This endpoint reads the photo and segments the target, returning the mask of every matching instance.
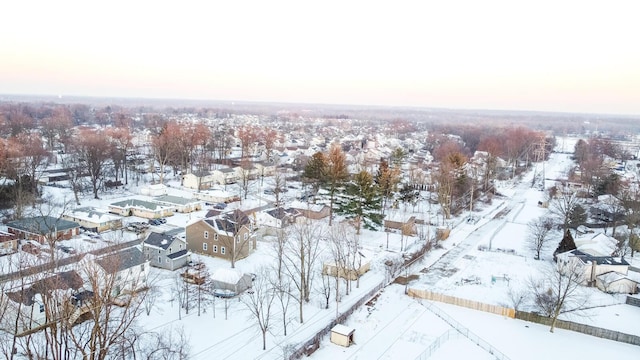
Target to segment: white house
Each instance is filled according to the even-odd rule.
[[[616,250],[618,241],[616,239],[601,232],[595,233],[586,233],[580,236],[577,236],[573,239],[577,249],[584,253],[586,253],[596,257],[607,256],[611,256]]]
[[[101,268],[105,276],[111,276],[115,277],[115,281],[112,291],[112,296],[117,296],[123,293],[134,293],[147,287],[147,281],[149,270],[149,260],[145,259],[143,252],[138,247],[130,247],[116,253],[109,254],[100,258],[95,259],[95,263]]]
[[[240,200],[239,196],[224,190],[220,189],[210,189],[212,190],[201,191],[193,195],[197,198],[196,199],[204,201],[210,203],[229,203]]]
[[[617,258],[610,256],[594,256],[576,249],[556,255],[557,257],[557,262],[559,267],[565,265],[574,264],[568,268],[576,267],[582,271],[582,276],[585,285],[597,285],[597,277],[603,274],[611,272],[615,272],[623,275],[627,275],[629,267],[629,263],[623,258]]]
[[[121,217],[93,207],[81,207],[65,212],[62,216],[63,219],[78,223],[80,226],[91,231],[98,233],[110,230],[113,230],[122,228],[122,221]]]
[[[190,199],[176,196],[168,195],[153,198],[153,202],[168,207],[173,207],[176,212],[184,213],[188,213],[196,211],[202,210],[203,205],[201,200],[195,199]]]
[[[255,213],[256,220],[256,224],[260,227],[269,227],[273,228],[280,229],[295,223],[297,219],[301,217],[301,213],[297,209],[289,208],[284,208],[281,207],[269,209]]]
[[[208,189],[216,183],[216,178],[212,172],[206,171],[194,171],[194,172],[183,175],[183,186],[192,189],[200,190],[204,189]]]
[[[596,277],[596,286],[604,292],[609,293],[632,294],[638,293],[639,279],[630,278],[630,276],[613,271],[601,274]]]
[[[153,196],[159,196],[166,195],[167,193],[167,189],[166,185],[162,184],[151,184],[141,188],[140,191],[142,195]]]
[[[62,319],[57,318],[51,318],[52,314],[58,314],[60,309],[46,310],[48,306],[58,306],[65,303],[64,299],[69,299],[82,287],[83,283],[82,279],[78,273],[72,270],[55,274],[39,280],[27,285],[21,284],[14,289],[6,292],[6,307],[2,317],[0,319],[0,326],[18,336],[27,332],[38,330],[47,325]]]

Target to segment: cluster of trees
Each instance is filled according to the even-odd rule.
[[[574,157],[578,167],[571,172],[571,178],[578,180],[587,187],[587,192],[596,196],[604,194],[615,194],[620,190],[621,180],[619,176],[615,173],[615,169],[611,164],[619,161],[625,167],[627,160],[631,159],[631,154],[618,144],[608,139],[594,138],[586,140],[581,139],[575,144]]]
[[[405,155],[402,149],[396,149],[391,157],[391,164],[385,159],[381,159],[377,167],[377,171],[373,173],[367,169],[363,169],[352,175],[349,171],[346,156],[339,144],[332,144],[327,154],[318,151],[310,158],[303,171],[303,180],[311,186],[313,193],[317,195],[320,189],[325,190],[327,194],[331,213],[329,221],[331,225],[334,210],[352,220],[358,235],[362,227],[369,229],[375,229],[382,225],[385,210],[391,202],[401,195],[401,199],[406,202],[415,201],[418,194],[417,190],[413,190],[410,184],[402,182],[400,166]]]
[[[0,282],[0,353],[3,358],[54,359],[67,359],[80,358],[94,360],[122,358],[171,359],[183,359],[188,356],[189,348],[188,340],[181,328],[160,333],[143,329],[138,323],[145,307],[156,299],[149,290],[127,295],[119,294],[120,282],[116,275],[103,271],[101,267],[91,260],[75,264],[73,270],[59,271],[54,274],[45,272],[23,277],[13,282]],[[43,325],[33,328],[31,311],[43,314]],[[137,287],[145,284],[147,279],[136,277],[129,280]],[[78,285],[84,282],[83,288],[91,290],[80,291]],[[22,253],[20,262],[29,261]],[[111,263],[104,266],[118,267],[118,263]],[[107,257],[112,261],[120,261],[115,257]],[[33,297],[34,303],[29,305],[29,297]],[[24,316],[15,316],[21,312]]]

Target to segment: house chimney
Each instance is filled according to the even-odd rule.
[[[592,287],[595,285],[596,275],[596,268],[597,264],[596,260],[592,260],[592,264],[590,280],[588,286]]]

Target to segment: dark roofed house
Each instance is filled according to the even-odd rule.
[[[188,263],[190,256],[186,246],[186,241],[172,235],[154,232],[151,232],[143,244],[143,250],[145,257],[150,263],[151,266],[153,266],[169,270],[175,270],[185,266]]]
[[[83,280],[77,272],[72,270],[55,274],[51,276],[38,280],[27,286],[22,286],[14,291],[5,292],[9,300],[3,316],[10,323],[19,324],[17,329],[12,329],[17,335],[36,330],[60,320],[58,317],[52,318],[47,317],[52,313],[58,313],[58,311],[49,312],[45,311],[45,301],[52,296],[59,296],[71,298],[83,285]],[[62,298],[55,301],[58,303],[63,304]]]
[[[36,217],[26,218],[9,222],[7,225],[9,233],[15,234],[17,238],[22,239],[36,240],[43,245],[47,239],[62,240],[66,240],[70,239],[74,236],[79,234],[80,225],[76,222],[48,216],[38,216]]]
[[[149,265],[149,261],[145,259],[143,252],[136,247],[131,247],[118,252],[107,255],[95,260],[95,261],[104,272],[106,276],[115,276],[115,285],[112,291],[112,295],[116,296],[123,292],[132,293],[147,287],[147,281]]]

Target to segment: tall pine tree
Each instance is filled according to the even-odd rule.
[[[374,230],[381,226],[383,218],[380,212],[381,204],[380,199],[381,197],[379,188],[373,180],[373,176],[365,169],[354,176],[352,180],[346,184],[345,191],[340,195],[338,203],[339,203],[338,212],[350,219],[354,220],[356,229],[356,234],[360,234],[361,227],[368,229]]]

